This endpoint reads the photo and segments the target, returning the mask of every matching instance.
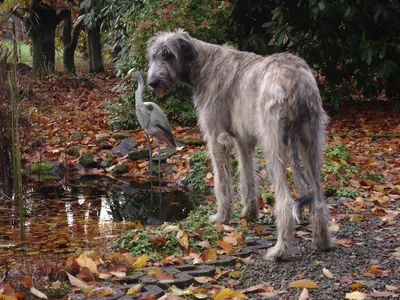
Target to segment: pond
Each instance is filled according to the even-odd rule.
[[[34,258],[45,255],[48,259],[52,255],[61,256],[75,252],[78,248],[101,249],[116,235],[124,230],[136,227],[138,223],[152,225],[159,225],[165,222],[169,222],[183,219],[200,203],[201,199],[197,194],[177,187],[163,187],[161,200],[157,189],[151,183],[140,183],[121,181],[111,182],[108,178],[91,177],[82,178],[78,181],[61,184],[55,181],[49,181],[33,187],[26,196],[25,231],[26,241],[20,244],[18,206],[12,200],[4,200],[0,208],[0,261],[14,262],[20,260],[21,256]],[[159,184],[154,184],[157,188]]]

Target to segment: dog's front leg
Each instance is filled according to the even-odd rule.
[[[214,187],[218,205],[218,209],[216,214],[211,216],[210,219],[215,222],[228,223],[231,218],[233,210],[233,198],[231,178],[231,172],[230,155],[232,148],[232,141],[228,134],[222,133],[217,136],[211,136],[207,142],[213,166],[214,174]]]

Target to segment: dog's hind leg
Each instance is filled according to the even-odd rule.
[[[269,175],[275,194],[275,205],[274,212],[276,220],[277,230],[277,241],[276,245],[268,250],[265,258],[268,260],[285,259],[292,255],[292,247],[294,231],[294,221],[292,215],[292,210],[293,202],[286,179],[286,156],[285,147],[287,135],[285,131],[287,119],[286,112],[286,107],[283,88],[277,85],[271,85],[266,88],[263,98],[259,101],[258,118],[259,136],[262,144],[267,165]]]
[[[210,220],[215,222],[228,223],[231,218],[233,210],[233,198],[231,178],[231,170],[230,155],[232,148],[232,141],[230,136],[226,133],[222,133],[215,137],[211,136],[207,141],[207,143],[213,165],[214,173],[214,189],[218,204],[218,209],[216,214],[210,217]]]

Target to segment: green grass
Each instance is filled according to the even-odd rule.
[[[32,67],[33,59],[31,48],[29,44],[22,43],[18,43],[18,54],[20,57],[20,62]],[[83,56],[81,52],[75,52],[75,64],[77,69],[87,69],[87,63]],[[55,67],[57,71],[63,71],[63,51],[56,50]],[[10,51],[12,51],[13,44],[11,40],[4,40],[0,43],[9,48]]]

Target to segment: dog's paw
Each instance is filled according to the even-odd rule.
[[[218,214],[211,215],[209,218],[210,221],[215,223],[219,222],[223,224],[228,224],[230,220],[230,216],[229,218],[228,216],[217,213]]]
[[[257,220],[258,218],[258,207],[255,205],[253,205],[250,207],[243,208],[242,212],[241,213],[241,217],[246,219],[249,220],[253,220],[253,219]]]
[[[276,261],[287,260],[291,258],[292,257],[292,253],[290,249],[282,247],[282,246],[275,245],[274,247],[268,249],[266,254],[264,258],[268,261]]]

